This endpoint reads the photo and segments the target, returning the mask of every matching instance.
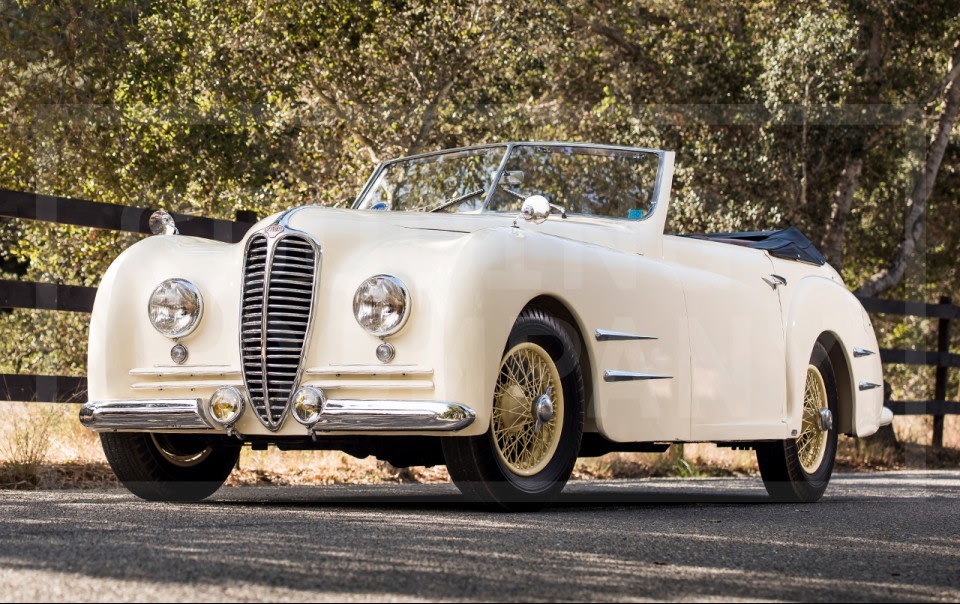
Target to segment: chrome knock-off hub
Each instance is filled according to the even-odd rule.
[[[553,388],[548,386],[547,392],[536,399],[533,406],[533,415],[535,419],[535,430],[539,431],[541,427],[550,421],[554,415],[554,405],[552,400]]]
[[[833,427],[833,417],[832,412],[828,409],[821,409],[819,413],[820,429],[825,432],[830,431]]]

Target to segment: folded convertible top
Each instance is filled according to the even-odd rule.
[[[809,239],[793,226],[782,230],[718,233],[691,235],[693,237],[720,241],[768,251],[772,255],[780,258],[805,262],[822,266],[826,263],[825,258]]]

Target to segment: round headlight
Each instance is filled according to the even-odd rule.
[[[217,389],[214,393],[210,400],[209,407],[209,414],[215,421],[225,426],[230,426],[234,424],[243,412],[245,401],[244,397],[237,388],[230,386],[226,386]]]
[[[202,300],[199,290],[191,283],[183,279],[169,279],[158,285],[149,298],[148,315],[151,323],[155,329],[167,337],[175,339],[183,337],[193,332],[201,319],[203,307]]]
[[[353,308],[356,319],[361,326],[370,333],[379,337],[389,336],[399,331],[405,323],[409,315],[411,303],[408,291],[400,280],[390,275],[378,275],[365,280],[356,291],[353,302]]]

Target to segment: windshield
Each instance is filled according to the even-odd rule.
[[[375,181],[355,207],[359,209],[405,211],[424,211],[441,210],[467,212],[482,209],[508,146],[498,146],[441,153],[391,162],[384,165]]]
[[[507,145],[464,149],[396,160],[382,165],[354,207],[360,209],[406,211],[491,212],[519,212],[524,200],[533,195],[542,195],[565,213],[640,219],[652,213],[660,159],[658,151],[577,144],[537,143],[512,143]]]
[[[652,211],[653,197],[659,165],[659,158],[656,153],[595,147],[551,145],[518,145],[512,149],[499,184],[485,210],[497,212],[519,212],[524,199],[533,195],[543,195],[551,203],[562,207],[567,213],[615,217],[643,218]]]

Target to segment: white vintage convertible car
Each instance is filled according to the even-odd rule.
[[[90,326],[89,401],[79,413],[83,425],[100,433],[104,451],[117,476],[133,493],[150,500],[199,500],[213,493],[228,478],[243,445],[287,450],[330,449],[386,460],[396,466],[446,464],[453,480],[470,499],[501,509],[530,508],[559,494],[579,457],[615,451],[664,451],[671,443],[702,442],[755,449],[764,483],[777,500],[814,501],[822,496],[832,472],[839,433],[866,437],[893,418],[883,404],[878,346],[869,316],[817,250],[796,230],[685,236],[664,235],[675,155],[671,152],[595,144],[531,142],[482,145],[391,160],[379,165],[350,209],[299,207],[265,218],[235,245],[177,235],[169,214],[156,213],[151,221],[157,235],[131,246],[110,266],[99,288]]]

